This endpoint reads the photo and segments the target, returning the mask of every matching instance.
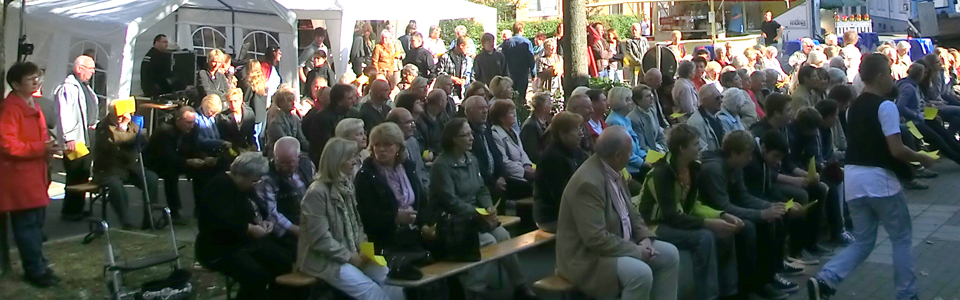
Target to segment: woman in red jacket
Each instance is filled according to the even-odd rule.
[[[47,266],[48,264],[42,253],[42,228],[45,216],[45,207],[51,202],[47,193],[48,181],[48,158],[55,152],[61,150],[48,133],[44,116],[40,108],[32,94],[39,90],[42,83],[42,72],[37,65],[30,62],[14,64],[7,73],[6,79],[13,90],[0,104],[0,173],[4,177],[0,182],[0,213],[10,213],[15,240],[19,250],[25,274],[24,279],[29,283],[38,287],[48,287],[56,284],[60,280]]]

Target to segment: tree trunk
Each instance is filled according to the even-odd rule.
[[[563,86],[566,98],[576,87],[588,85],[589,81],[588,68],[588,57],[587,34],[586,29],[587,23],[585,1],[562,1],[563,4],[562,11],[564,30],[562,45],[565,54],[564,61],[564,69]]]
[[[8,7],[11,2],[10,0],[3,0],[0,4],[2,7],[2,12],[0,12],[0,98],[5,94],[5,77],[6,73],[5,64],[5,47],[7,47],[5,38],[5,34],[6,30],[1,29],[6,28]]]

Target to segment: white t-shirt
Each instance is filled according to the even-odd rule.
[[[901,191],[901,186],[894,172],[890,170],[878,167],[847,164],[844,169],[844,181],[846,200],[851,200],[865,197],[876,198],[893,196]],[[880,121],[883,134],[888,136],[900,133],[899,114],[896,104],[888,100],[882,102],[878,110],[878,116]]]

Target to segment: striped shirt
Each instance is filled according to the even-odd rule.
[[[612,169],[606,162],[602,162],[605,170],[603,171],[609,189],[615,192],[612,199],[615,210],[616,210],[620,220],[623,234],[623,239],[628,241],[631,240],[632,228],[632,223],[629,216],[628,204],[629,195],[626,188],[621,173]]]

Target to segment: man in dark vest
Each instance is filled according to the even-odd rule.
[[[911,220],[899,179],[909,181],[913,177],[910,162],[918,162],[929,169],[936,161],[929,156],[915,152],[902,144],[899,122],[900,118],[897,106],[892,100],[897,98],[897,90],[887,58],[881,54],[870,54],[863,57],[859,71],[865,86],[862,93],[848,109],[848,147],[844,178],[846,199],[854,225],[854,242],[826,264],[816,276],[810,278],[807,286],[809,299],[825,299],[836,293],[836,286],[873,251],[879,223],[883,224],[891,240],[897,293],[897,299],[917,299],[916,276],[914,272],[914,257],[911,250],[912,234]]]
[[[274,145],[269,171],[256,186],[261,210],[268,212],[267,220],[275,224],[273,231],[274,236],[278,238],[280,243],[291,250],[296,249],[296,239],[300,233],[299,223],[300,211],[300,202],[316,171],[310,160],[300,155],[300,142],[294,137],[282,137]]]

